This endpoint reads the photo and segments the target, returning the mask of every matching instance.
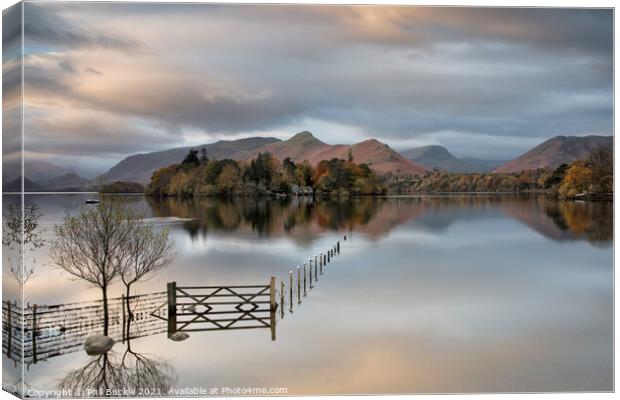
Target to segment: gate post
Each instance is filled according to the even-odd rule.
[[[168,282],[167,285],[168,310],[168,322],[167,333],[169,337],[176,332],[177,325],[176,304],[176,282]]]
[[[276,340],[276,320],[275,316],[276,308],[276,279],[273,275],[270,279],[270,322],[271,340],[274,341]]]

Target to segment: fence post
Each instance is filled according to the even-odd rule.
[[[312,276],[312,262],[310,258],[309,261],[309,273],[310,289],[314,288],[313,287],[312,281],[313,283]],[[316,278],[315,276],[315,280],[316,282]]]
[[[285,306],[284,308],[284,303],[285,293],[284,295],[285,290],[285,286],[284,281],[281,281],[280,296],[281,317],[282,318],[284,318],[284,312]]]
[[[11,359],[12,349],[12,309],[11,302],[7,300],[7,314],[8,312],[7,319],[8,331],[7,350],[7,354],[9,359]]]
[[[37,351],[36,346],[37,328],[37,324],[36,320],[37,314],[37,306],[38,305],[34,304],[32,310],[32,340],[33,362],[37,364]]]
[[[168,327],[167,332],[169,337],[176,332],[177,325],[176,304],[176,282],[168,282],[167,285],[168,309]]]
[[[289,282],[290,300],[289,309],[291,313],[293,309],[293,271],[289,271]]]
[[[276,340],[276,320],[275,316],[276,308],[276,279],[273,275],[270,279],[270,320],[271,340],[274,341]]]
[[[336,247],[337,245],[337,253],[340,254],[340,241],[338,241]]]
[[[302,303],[301,302],[301,271],[300,266],[297,266],[297,284],[298,304]]]
[[[303,266],[303,282],[304,296],[307,296],[307,281],[306,276],[307,278],[306,271],[306,263],[304,263]]]
[[[315,276],[315,281],[319,282],[318,281],[318,267],[316,261],[316,255],[315,258],[314,268]]]
[[[330,261],[330,252],[332,251],[328,250],[327,255],[327,263],[331,262]]]

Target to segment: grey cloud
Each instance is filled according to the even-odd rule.
[[[50,99],[61,99],[65,104],[99,110],[127,119],[127,134],[114,140],[128,141],[127,153],[133,145],[131,119],[140,118],[170,130],[170,137],[189,127],[212,133],[236,134],[281,129],[313,119],[346,125],[387,141],[441,136],[440,132],[459,132],[446,145],[457,152],[469,151],[477,144],[484,147],[484,136],[501,138],[497,148],[514,144],[515,150],[559,134],[611,133],[613,109],[612,11],[595,9],[360,7],[122,4],[80,4],[71,9],[70,24],[62,5],[28,5],[26,16],[51,16],[46,24],[27,31],[27,39],[41,40],[68,51],[67,57],[79,57],[79,47],[90,46],[117,50],[125,65],[130,65],[128,49],[150,48],[158,57],[135,56],[137,68],[144,68],[144,74],[154,71],[152,81],[127,82],[126,87],[107,87],[103,94],[79,90],[71,85],[70,75],[79,72],[94,79],[110,78],[105,63],[79,67],[69,59],[59,60],[55,67],[26,66],[27,86]],[[119,15],[140,20],[140,30],[149,30],[148,40],[141,42],[129,32],[104,33],[107,19]],[[137,145],[149,133],[136,130]],[[161,34],[162,28],[173,26],[184,27]],[[76,25],[78,10],[86,16]],[[166,145],[168,139],[153,145]]]
[[[77,27],[75,23],[66,19],[54,11],[58,7],[53,3],[49,4],[33,3],[24,3],[24,37],[25,46],[40,43],[67,48],[92,47],[99,47],[131,52],[141,52],[146,50],[145,45],[127,36],[106,32],[104,28],[96,29],[84,27]],[[71,4],[65,4],[66,7],[71,8]]]

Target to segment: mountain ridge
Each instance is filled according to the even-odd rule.
[[[493,170],[494,173],[506,173],[519,172],[525,170],[535,170],[541,168],[556,168],[562,164],[567,164],[576,160],[585,158],[594,150],[601,148],[608,148],[613,152],[613,136],[593,135],[586,136],[556,136],[549,139],[534,147],[516,158]]]

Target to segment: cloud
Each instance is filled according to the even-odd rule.
[[[24,47],[35,46],[43,44],[53,46],[76,48],[83,47],[97,47],[113,49],[129,52],[139,52],[147,50],[143,44],[126,35],[120,35],[106,31],[103,27],[97,28],[81,27],[68,19],[53,11],[56,7],[52,5],[38,4],[24,3]],[[72,4],[64,6],[71,8]]]
[[[301,128],[348,127],[347,138],[372,136],[393,144],[449,138],[444,132],[453,132],[447,146],[457,154],[482,156],[471,148],[485,146],[485,138],[497,138],[499,154],[489,154],[487,158],[511,158],[531,145],[559,134],[612,133],[612,82],[612,10],[549,9],[390,7],[117,4],[95,3],[77,5],[28,3],[26,41],[33,44],[26,60],[26,104],[44,110],[74,109],[112,119],[126,132],[122,137],[92,129],[111,139],[139,144],[149,133],[163,139],[149,142],[163,147],[188,137],[199,140],[197,132],[203,131],[205,140],[217,136],[263,135]],[[323,141],[341,141],[337,131],[314,131]],[[88,128],[75,122],[64,138]],[[40,119],[48,121],[57,117],[41,114]],[[123,145],[109,145],[121,151]]]

